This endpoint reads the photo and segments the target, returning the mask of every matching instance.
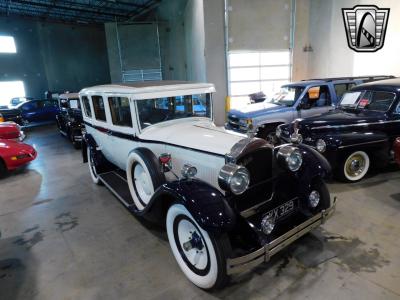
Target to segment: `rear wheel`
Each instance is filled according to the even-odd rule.
[[[362,179],[367,173],[369,169],[370,165],[370,159],[367,153],[363,151],[355,151],[344,157],[344,158],[337,171],[339,179],[349,182],[356,182]]]
[[[90,147],[87,147],[87,152],[88,164],[91,177],[93,182],[98,185],[102,185],[102,183],[99,178],[97,172],[95,163],[93,155],[95,154],[91,151]]]
[[[171,249],[176,260],[179,266],[188,279],[197,286],[206,290],[222,288],[227,283],[229,278],[226,272],[226,258],[230,251],[230,244],[229,239],[225,236],[215,236],[202,229],[194,219],[187,209],[182,204],[173,204],[169,209],[167,214],[166,223],[168,237]]]

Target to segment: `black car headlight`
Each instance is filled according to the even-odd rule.
[[[302,155],[298,148],[291,146],[282,146],[278,151],[277,155],[277,159],[281,166],[287,168],[291,171],[295,172],[299,170],[302,165],[303,159]]]
[[[234,195],[239,195],[245,192],[249,186],[250,180],[250,176],[249,172],[245,167],[241,166],[231,163],[226,163],[222,168],[219,173],[218,182],[221,188],[226,191],[231,191]]]
[[[318,139],[316,142],[316,149],[321,153],[325,152],[326,148],[326,142],[322,139]]]

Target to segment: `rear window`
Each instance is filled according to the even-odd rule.
[[[82,98],[83,108],[84,106],[84,112],[87,117],[91,118],[92,117],[91,108],[90,110],[90,105],[88,97],[84,96]]]
[[[105,123],[106,119],[105,109],[104,102],[102,96],[92,96],[92,101],[95,117],[97,120],[104,121]]]
[[[110,108],[111,113],[112,121],[114,125],[121,126],[132,127],[132,123],[130,106],[129,99],[125,97],[109,97],[108,100]]]

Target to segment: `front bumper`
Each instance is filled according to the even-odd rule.
[[[335,198],[331,207],[322,211],[316,215],[289,231],[267,244],[266,244],[261,248],[253,252],[243,256],[231,259],[227,259],[227,274],[229,275],[246,271],[264,262],[269,261],[271,257],[301,237],[322,224],[334,213],[336,205],[336,198]]]

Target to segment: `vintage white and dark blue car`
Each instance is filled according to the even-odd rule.
[[[323,177],[329,174],[330,168],[326,159],[315,150],[305,145],[294,146],[289,144],[274,148],[264,140],[231,133],[214,125],[212,118],[212,95],[215,90],[212,84],[165,81],[115,85],[106,85],[87,88],[79,92],[86,131],[84,135],[83,153],[84,161],[88,161],[90,174],[95,183],[107,186],[126,207],[136,215],[165,225],[171,249],[178,264],[188,279],[201,288],[208,289],[223,287],[230,275],[244,271],[266,261],[283,248],[321,224],[335,210]]]
[[[291,124],[278,126],[276,134],[283,143],[289,142],[300,143],[314,147],[328,159],[337,178],[350,182],[355,182],[361,180],[372,166],[380,167],[388,163],[393,157],[393,143],[400,134],[400,107],[399,103],[400,79],[396,78],[363,84],[355,87],[344,95],[336,109],[321,115],[296,121]]]

